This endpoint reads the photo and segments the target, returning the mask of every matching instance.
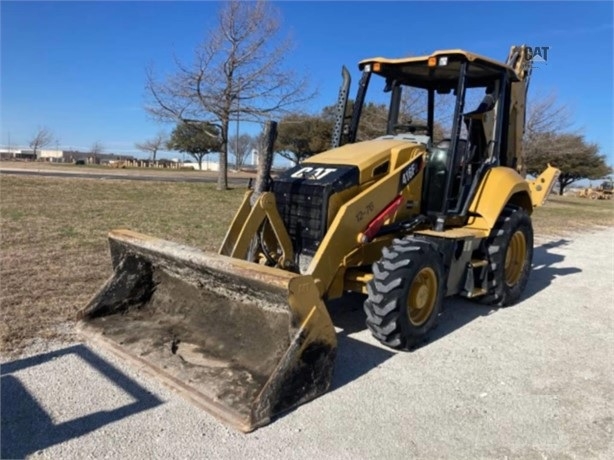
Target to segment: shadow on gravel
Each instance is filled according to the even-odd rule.
[[[556,278],[573,274],[580,273],[582,270],[576,267],[553,267],[554,264],[561,264],[564,260],[566,256],[549,252],[550,249],[564,247],[572,241],[565,239],[559,239],[559,240],[546,243],[534,248],[533,262],[532,271],[526,287],[523,299],[527,299],[548,287],[552,282]]]
[[[366,296],[352,293],[327,304],[334,325],[343,330],[337,333],[338,344],[333,381],[329,391],[334,391],[366,374],[397,354],[406,352],[387,348],[383,345],[373,345],[348,336],[366,329],[366,316],[363,310],[362,305]],[[446,299],[436,328],[430,332],[426,341],[413,349],[421,348],[452,333],[480,316],[486,316],[494,312],[489,309],[467,300],[456,297]]]
[[[362,306],[366,296],[353,293],[349,293],[342,298],[327,302],[327,307],[334,325],[342,330],[337,335],[338,345],[333,378],[329,393],[342,387],[367,374],[395,355],[402,352],[367,343],[348,336],[366,329],[366,317]],[[437,327],[428,334],[428,339],[416,348],[421,348],[441,339],[481,317],[497,313],[497,308],[489,307],[461,297],[447,297],[444,302]],[[564,261],[564,256],[549,252],[550,249],[565,246],[570,240],[553,241],[534,248],[533,267],[526,289],[521,301],[547,288],[556,277],[582,272],[578,267],[552,267]],[[293,411],[293,409],[275,418],[281,419]]]
[[[333,322],[335,326],[343,330],[337,334],[338,345],[333,380],[329,391],[333,391],[355,380],[381,364],[396,354],[394,350],[378,347],[350,337],[350,334],[366,329],[365,316],[362,306],[365,297],[351,292],[342,298],[331,302],[327,305]]]
[[[1,409],[0,458],[5,459],[22,458],[37,451],[89,433],[113,422],[160,405],[161,401],[110,364],[81,344],[66,348],[3,364],[0,369],[1,377]],[[11,374],[70,354],[76,355],[99,372],[111,382],[134,398],[134,402],[112,410],[96,412],[56,425],[19,379]],[[92,394],[92,398],[96,398],[96,394]],[[76,380],[80,377],[75,375]]]
[[[548,251],[552,249],[565,246],[572,241],[561,239],[560,240],[546,243],[534,248],[532,270],[524,292],[520,298],[520,302],[529,298],[550,286],[555,278],[582,272],[578,267],[554,267],[553,265],[563,263],[565,256]],[[452,297],[444,301],[443,310],[437,328],[429,335],[429,342],[433,342],[449,334],[481,316],[488,316],[497,312],[498,308],[481,305],[477,302],[458,297]]]
[[[343,330],[337,334],[338,346],[334,378],[331,387],[331,391],[341,387],[367,373],[394,355],[397,351],[379,347],[354,339],[348,335],[366,329],[365,321],[366,317],[362,307],[365,296],[351,293],[343,298],[327,303],[334,325]],[[555,264],[561,264],[566,256],[549,252],[552,248],[559,248],[569,244],[571,240],[561,239],[560,240],[546,243],[534,248],[533,265],[531,275],[521,301],[527,299],[548,287],[555,278],[582,272],[578,267],[554,267]],[[478,318],[496,313],[496,309],[459,297],[452,297],[444,300],[443,308],[437,326],[429,335],[428,340],[416,348],[421,348],[452,333]]]

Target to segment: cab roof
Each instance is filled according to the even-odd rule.
[[[458,49],[436,51],[429,56],[410,57],[394,59],[379,57],[366,59],[359,62],[359,69],[363,70],[367,65],[371,64],[371,71],[376,74],[399,81],[404,84],[411,86],[428,89],[455,89],[462,62],[468,62],[475,65],[469,65],[467,73],[467,86],[472,87],[484,86],[501,77],[502,73],[506,73],[510,81],[520,81],[515,71],[507,65],[483,56]],[[429,61],[436,63],[429,67]]]

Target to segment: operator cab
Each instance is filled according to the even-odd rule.
[[[363,72],[350,123],[346,128],[346,142],[354,142],[358,139],[363,140],[368,127],[374,124],[373,115],[363,116],[375,103],[365,104],[365,98],[371,75],[383,77],[384,87],[378,101],[387,101],[387,116],[385,123],[380,121],[380,136],[399,138],[426,145],[427,158],[423,189],[422,212],[436,220],[441,229],[448,218],[466,218],[471,199],[481,179],[490,167],[499,165],[512,166],[513,158],[507,159],[508,113],[498,107],[506,107],[510,96],[510,85],[519,78],[511,67],[484,57],[459,50],[437,51],[430,56],[399,59],[374,58],[361,61],[358,66]]]

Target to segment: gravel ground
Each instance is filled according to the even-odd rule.
[[[106,458],[423,458],[613,458],[613,382],[614,229],[609,228],[563,240],[537,242],[533,271],[523,302],[512,308],[493,311],[464,300],[449,300],[431,343],[411,353],[396,353],[380,346],[362,326],[364,317],[357,304],[333,306],[334,321],[339,328],[339,353],[333,387],[327,394],[293,411],[268,426],[247,435],[232,431],[137,369],[130,368],[107,353],[80,344],[34,343],[25,356],[2,364],[2,458],[34,457],[59,459]]]

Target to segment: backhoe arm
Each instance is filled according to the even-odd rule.
[[[519,46],[512,46],[507,59],[506,64],[514,69],[520,81],[511,83],[510,106],[509,105],[508,143],[507,150],[509,163],[505,166],[515,167],[518,172],[524,177],[526,173],[525,161],[522,142],[525,130],[526,116],[526,102],[532,67],[531,61],[527,59],[526,46],[523,45]]]

